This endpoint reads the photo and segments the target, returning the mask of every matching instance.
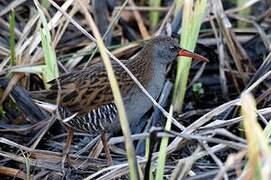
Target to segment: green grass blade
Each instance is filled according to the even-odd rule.
[[[10,39],[9,38],[10,42],[10,62],[11,66],[12,66],[16,65],[15,54],[15,10],[11,10],[11,13],[9,17],[9,23]]]
[[[269,146],[268,139],[265,133],[262,129],[260,125],[257,121],[257,116],[256,112],[257,112],[255,99],[253,98],[251,94],[243,93],[241,96],[241,113],[243,118],[243,122],[245,130],[248,147],[248,163],[246,166],[245,171],[249,170],[250,172],[248,176],[251,176],[251,179],[268,179],[268,175],[264,172],[263,168],[266,160],[267,159],[269,158],[271,154],[271,150]]]
[[[45,67],[45,65],[40,65],[32,66],[34,65],[29,65],[27,66],[18,66],[17,68],[15,65],[13,69],[12,67],[9,71],[9,72],[13,72],[28,73],[38,74],[42,73]]]
[[[45,67],[43,73],[43,77],[44,81],[48,88],[48,86],[47,82],[48,82],[58,77],[59,76],[56,59],[56,55],[54,50],[52,46],[52,42],[50,36],[46,35],[47,34],[44,28],[40,32],[41,35],[42,45],[45,61]]]
[[[270,138],[271,134],[271,121],[269,121],[264,130],[264,135],[266,138]]]
[[[193,1],[188,0],[184,0],[183,11],[182,27],[181,36],[181,47],[191,51],[194,51],[196,44],[200,28],[203,18],[205,14],[205,10],[207,6],[208,0],[197,0],[194,4]],[[179,59],[178,57],[177,73],[175,83],[174,94],[173,99],[174,111],[181,112],[182,107],[185,94],[188,76],[191,63],[191,58],[181,57]]]
[[[246,16],[251,14],[251,8],[249,8],[251,7],[247,8],[239,12],[239,14],[244,15]],[[246,22],[239,20],[238,21],[237,27],[238,26],[240,28],[244,28],[248,26],[249,24]],[[247,2],[247,0],[237,0],[237,6],[240,6]]]
[[[150,155],[150,146],[151,146],[150,142],[150,138],[148,136],[145,141],[146,145],[144,146],[146,147],[145,150],[145,155],[146,159],[148,159]],[[150,166],[149,175],[149,180],[153,180],[152,168]]]
[[[151,11],[149,15],[149,20],[151,29],[156,28],[154,27],[158,24],[160,17],[160,12],[158,11]],[[149,6],[152,7],[159,7],[161,3],[161,0],[150,0],[149,2]]]
[[[163,180],[164,170],[166,159],[166,154],[169,137],[163,137],[161,143],[158,156],[157,166],[155,180]],[[168,117],[165,127],[166,128],[164,129],[169,131],[171,128],[171,121]],[[173,112],[173,108],[171,105],[169,112],[172,116]]]
[[[48,0],[41,0],[41,4],[44,8],[48,9],[50,6],[50,4]]]
[[[59,75],[57,63],[57,60],[55,50],[54,50],[51,37],[50,32],[47,21],[43,12],[41,9],[41,7],[37,0],[34,0],[34,2],[39,12],[43,27],[40,31],[41,40],[42,44],[42,48],[44,56],[45,62],[45,67],[43,73],[42,72],[43,78],[44,83],[47,89],[49,86],[48,82],[58,77]]]
[[[177,0],[176,2],[176,6],[174,15],[176,16],[180,10],[183,5],[184,0]]]
[[[30,171],[31,170],[30,167],[30,162],[28,154],[27,156],[26,156],[21,148],[20,150],[24,158],[26,169],[26,180],[31,180],[31,176]]]

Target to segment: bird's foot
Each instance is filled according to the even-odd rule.
[[[108,145],[106,133],[102,133],[101,136],[101,138],[104,149],[106,157],[107,165],[110,166],[111,166],[113,161],[112,160],[111,153],[110,155],[110,150]]]

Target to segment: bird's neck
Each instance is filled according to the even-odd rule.
[[[129,60],[129,61],[127,64],[128,69],[131,71],[142,84],[146,89],[149,83],[149,82],[161,74],[165,74],[164,73],[166,66],[160,63],[156,62],[155,61],[154,55],[151,53],[149,53],[153,51],[146,49],[142,49],[137,56]]]
[[[128,60],[130,61],[126,64],[129,69],[136,77],[145,88],[152,97],[157,100],[158,97],[162,89],[165,78],[166,68],[165,64],[157,63],[155,60],[153,55],[148,52],[141,51],[135,58]],[[144,114],[152,107],[152,103],[150,99],[140,90],[135,83],[128,96],[124,97],[125,108],[127,112],[127,116],[130,122],[137,123]]]

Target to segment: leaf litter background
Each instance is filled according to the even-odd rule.
[[[197,43],[196,51],[211,60],[208,64],[192,63],[182,112],[173,115],[186,130],[182,131],[173,124],[170,132],[161,131],[152,133],[151,140],[152,157],[150,162],[151,170],[155,175],[157,155],[161,136],[170,135],[169,146],[171,150],[167,155],[163,179],[221,179],[270,178],[270,164],[271,152],[269,147],[270,129],[270,67],[271,2],[267,0],[257,1],[209,0]],[[109,142],[114,162],[113,166],[107,167],[99,136],[75,131],[67,162],[62,162],[62,150],[66,143],[67,131],[66,127],[56,119],[57,114],[44,111],[34,104],[29,95],[29,91],[41,90],[45,88],[41,72],[45,61],[39,36],[42,22],[36,7],[32,1],[20,0],[9,1],[1,0],[0,5],[0,85],[1,89],[0,124],[0,179],[11,179],[15,177],[21,179],[59,179],[63,178],[70,179],[80,178],[99,179],[128,178],[129,171],[121,133],[113,134]],[[176,4],[172,1],[162,1],[158,8],[147,1],[92,0],[84,2],[93,16],[101,34],[106,34],[104,42],[109,50],[119,59],[126,59],[138,52],[144,39],[155,34],[172,34],[179,37],[182,17],[182,8],[175,16],[172,9]],[[50,31],[54,49],[56,53],[59,74],[87,67],[90,64],[100,61],[99,53],[95,51],[95,44],[92,42],[53,6],[48,1],[42,1],[45,15]],[[163,126],[166,118],[155,108],[149,111],[136,127],[132,127],[138,160],[142,171],[141,178],[148,178],[144,174],[146,164],[144,140],[148,134],[151,125]],[[67,13],[87,31],[92,32],[76,1],[56,1],[59,6],[67,5]],[[167,82],[163,92],[166,96],[158,101],[168,110],[172,97],[171,83]],[[172,64],[168,70],[168,81],[175,82],[176,64]],[[14,25],[14,36],[10,31],[13,9],[15,18]],[[154,11],[159,13],[157,21],[153,15]],[[240,114],[240,104],[242,108],[243,119]],[[249,94],[253,94],[256,104]],[[11,50],[15,44],[15,53]],[[121,7],[126,2],[125,8]]]

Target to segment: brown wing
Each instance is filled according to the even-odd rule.
[[[59,91],[56,80],[52,81],[52,86],[50,90],[46,96],[47,99],[56,99],[58,92],[62,93],[61,94],[60,105],[69,109],[73,113],[77,112],[81,115],[84,115],[92,110],[97,108],[102,105],[107,104],[113,101],[113,97],[107,74],[104,67],[102,63],[100,63],[91,66],[83,71],[77,71],[65,74],[58,78],[61,90]],[[127,94],[134,84],[134,83],[125,71],[117,64],[113,63],[113,67],[117,80],[119,83],[120,89],[123,95]]]

